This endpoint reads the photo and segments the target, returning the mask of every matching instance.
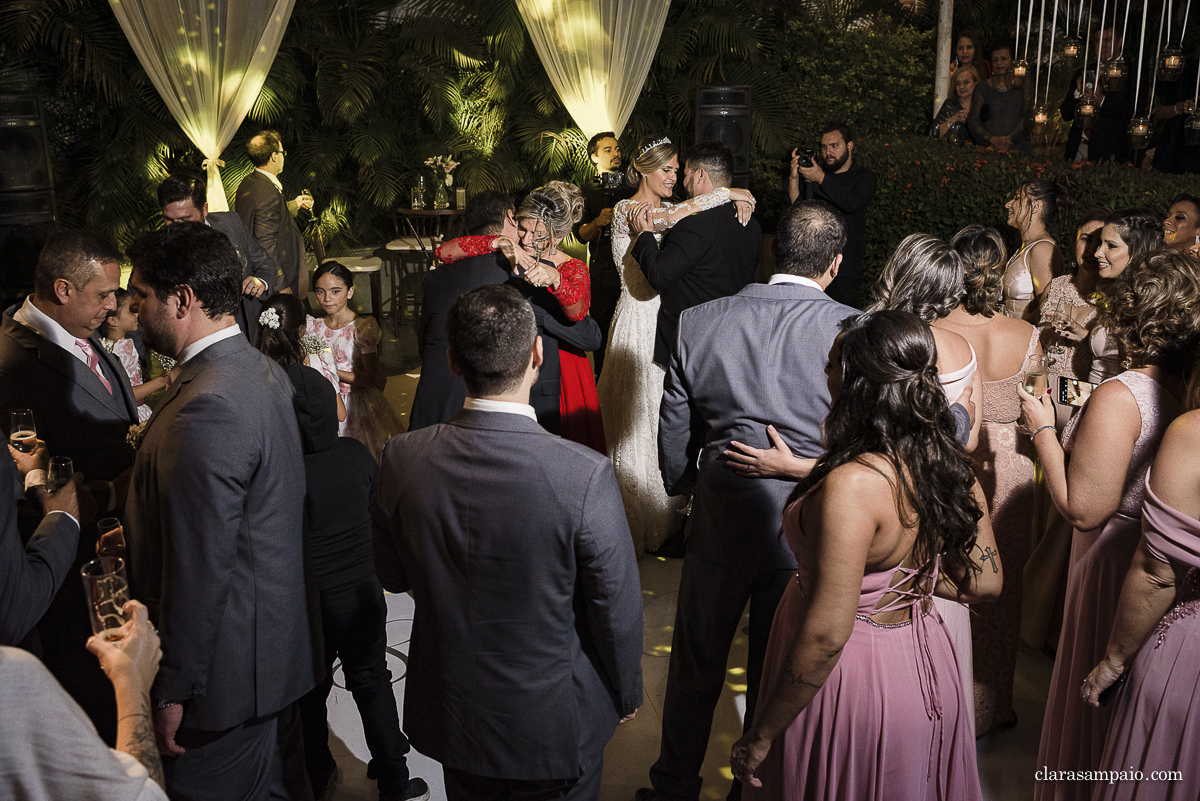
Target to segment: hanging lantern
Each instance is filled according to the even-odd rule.
[[[1080,49],[1082,43],[1079,37],[1067,35],[1062,41],[1063,50],[1062,54],[1066,59],[1073,60],[1078,57]]]
[[[1023,59],[1015,62],[1011,69],[1012,82],[1013,88],[1020,88],[1023,84],[1028,72],[1029,64]]]
[[[1118,53],[1116,57],[1104,63],[1101,68],[1105,92],[1111,94],[1120,92],[1124,89],[1127,79],[1127,68],[1123,56]]]
[[[1186,141],[1190,145],[1200,145],[1200,113],[1192,113],[1186,120],[1184,124],[1184,132]]]
[[[1179,47],[1168,46],[1163,51],[1158,66],[1158,79],[1165,82],[1170,82],[1177,79],[1184,66],[1184,51]]]
[[[1150,143],[1151,129],[1150,119],[1142,117],[1136,117],[1131,120],[1128,130],[1131,148],[1134,150],[1145,150]]]
[[[1041,136],[1046,132],[1049,122],[1049,113],[1046,107],[1039,105],[1033,109],[1030,119],[1030,123],[1031,133],[1036,136]]]
[[[1086,123],[1093,119],[1097,111],[1097,107],[1094,101],[1086,98],[1082,98],[1077,108],[1076,114]]]

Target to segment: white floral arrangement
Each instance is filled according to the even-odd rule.
[[[272,307],[261,312],[258,321],[260,325],[265,326],[273,330],[278,330],[281,324],[279,315],[277,309]]]
[[[302,350],[305,355],[316,355],[331,349],[320,336],[313,334],[305,334],[300,339],[300,343]]]
[[[451,187],[453,183],[452,171],[459,165],[459,162],[454,161],[450,155],[442,156],[438,155],[425,160],[425,165],[431,168],[436,172],[440,169],[445,173],[444,182],[446,187]]]
[[[149,420],[133,425],[129,428],[126,439],[127,442],[134,451],[138,450],[145,435]]]
[[[172,358],[159,353],[152,351],[152,356],[159,364],[164,372],[170,372],[176,365],[176,360]]]

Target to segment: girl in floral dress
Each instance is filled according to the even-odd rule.
[[[365,443],[377,460],[388,439],[404,430],[403,424],[382,393],[387,379],[380,366],[378,350],[382,334],[378,324],[372,317],[359,317],[346,305],[354,293],[352,272],[334,260],[321,265],[314,273],[313,282],[318,303],[326,314],[319,319],[308,316],[307,332],[322,339],[332,351],[339,381],[338,391],[347,409],[347,419],[340,424],[339,435],[352,437]]]
[[[133,340],[127,338],[129,334],[138,330],[138,317],[130,310],[130,296],[127,290],[118,288],[115,293],[117,308],[108,315],[100,329],[104,347],[118,359],[129,378],[137,408],[139,422],[145,422],[152,415],[152,409],[145,402],[150,395],[169,386],[171,373],[166,373],[144,382],[141,364]]]

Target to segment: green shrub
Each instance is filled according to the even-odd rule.
[[[1085,208],[1105,206],[1117,209],[1143,205],[1164,214],[1173,196],[1194,189],[1194,177],[1145,171],[1119,165],[1070,165],[1061,159],[952,145],[922,136],[896,135],[864,138],[855,145],[855,161],[877,173],[877,192],[868,212],[866,263],[868,276],[873,277],[905,236],[918,231],[948,238],[965,225],[976,223],[993,226],[1002,231],[1011,245],[1016,243],[1016,232],[1006,227],[1004,205],[1022,182],[1038,178],[1051,179],[1068,172],[1084,187],[1084,196],[1056,233],[1060,243],[1071,240],[1075,220]]]

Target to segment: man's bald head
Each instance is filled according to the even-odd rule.
[[[266,168],[272,161],[272,157],[276,154],[282,155],[283,150],[281,138],[276,131],[266,130],[255,135],[247,142],[247,151],[253,166],[260,168]]]

